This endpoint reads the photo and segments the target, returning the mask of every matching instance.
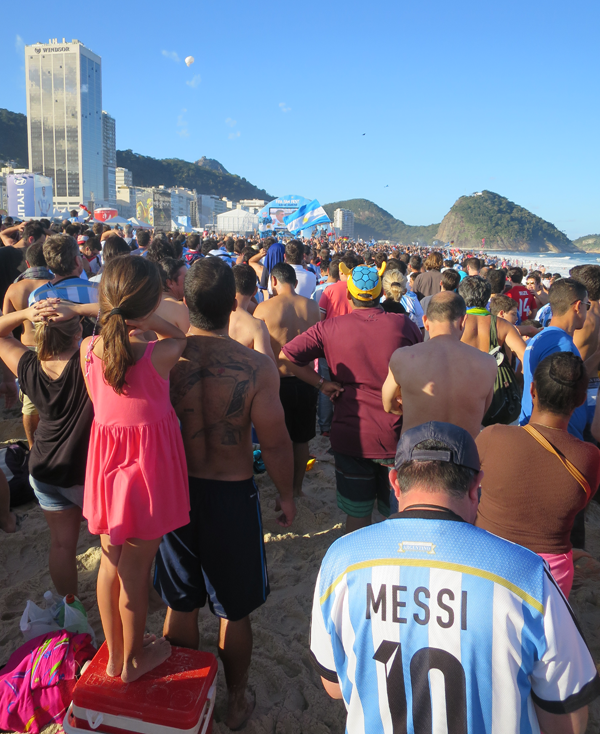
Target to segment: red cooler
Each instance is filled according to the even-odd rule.
[[[172,646],[172,653],[168,660],[133,683],[124,684],[119,677],[113,678],[107,676],[105,671],[108,658],[108,649],[105,642],[74,688],[73,701],[67,712],[63,725],[66,734],[88,734],[92,731],[102,734],[123,734],[127,732],[136,732],[140,734],[210,734],[212,727],[212,717],[216,693],[217,660],[213,654]]]

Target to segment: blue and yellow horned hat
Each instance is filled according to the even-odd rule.
[[[339,267],[342,273],[347,276],[347,287],[352,297],[360,301],[369,301],[374,300],[381,295],[382,287],[381,277],[386,269],[386,262],[383,262],[379,270],[373,267],[360,266],[350,269],[341,261]]]

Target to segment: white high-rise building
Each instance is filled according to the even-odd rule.
[[[105,204],[115,204],[117,196],[116,191],[116,126],[115,119],[105,111],[102,111],[103,156],[103,181],[104,187],[103,196]]]
[[[116,186],[127,186],[129,187],[133,185],[133,177],[131,171],[123,167],[116,167]]]
[[[99,201],[104,199],[101,59],[77,40],[69,42],[52,39],[46,44],[38,43],[25,46],[29,164],[30,171],[52,177],[54,181],[54,206],[72,208],[92,200]]]
[[[351,240],[354,236],[354,213],[352,210],[339,208],[334,211],[334,227],[338,236],[343,237],[348,236]]]

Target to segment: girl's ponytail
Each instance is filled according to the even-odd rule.
[[[118,256],[106,263],[102,278],[100,282],[99,297],[101,315],[100,320],[104,349],[103,359],[105,380],[119,395],[124,392],[127,370],[136,363],[129,337],[129,327],[125,321],[145,318],[157,308],[162,290],[162,282],[157,265],[145,258],[126,255]]]
[[[129,330],[122,315],[112,311],[101,314],[101,332],[104,344],[104,353],[103,357],[104,367],[104,379],[118,394],[122,394],[124,390],[126,373],[129,367],[136,363],[128,334]]]

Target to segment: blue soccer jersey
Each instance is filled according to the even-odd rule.
[[[543,359],[556,352],[570,352],[578,356],[581,356],[571,336],[564,330],[558,327],[547,327],[528,342],[523,359],[523,372],[524,386],[519,424],[522,426],[528,423],[533,409],[530,388],[536,368]],[[587,409],[585,404],[574,410],[568,425],[568,432],[583,441],[583,435],[587,420]]]
[[[321,676],[340,684],[348,714],[347,734],[415,734],[447,731],[452,734],[536,734],[540,731],[533,703],[552,713],[571,713],[600,695],[600,683],[593,660],[577,627],[568,604],[539,555],[472,526],[450,512],[412,510],[336,540],[324,558],[315,589],[310,643],[313,660]]]
[[[86,304],[98,302],[99,297],[98,284],[94,282],[73,276],[74,277],[68,277],[54,284],[49,282],[39,287],[30,294],[28,302],[30,306],[38,301],[49,298],[57,298],[79,304]]]

